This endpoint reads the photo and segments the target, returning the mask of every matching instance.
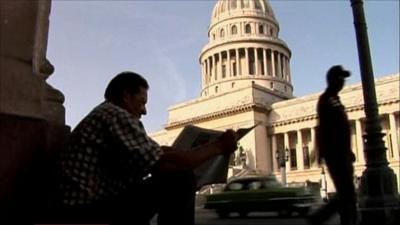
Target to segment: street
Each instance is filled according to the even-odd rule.
[[[238,215],[232,214],[230,218],[221,219],[211,210],[207,210],[197,206],[196,211],[196,225],[264,225],[268,224],[269,225],[308,225],[307,219],[300,217],[279,217],[274,213],[250,213],[248,217],[240,218]],[[328,225],[339,225],[339,217],[336,215],[324,224]],[[153,219],[151,225],[156,225],[156,219]]]
[[[196,210],[196,225],[262,225],[266,225],[264,224],[273,225],[308,225],[307,219],[300,217],[279,217],[274,213],[250,213],[248,217],[240,218],[238,215],[232,214],[230,218],[222,219],[218,218],[218,216],[212,211],[204,209],[198,208]],[[338,225],[339,223],[338,216],[336,216],[325,224],[332,225]]]

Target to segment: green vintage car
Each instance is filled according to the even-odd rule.
[[[209,209],[215,209],[220,218],[228,217],[231,212],[237,212],[242,217],[246,216],[251,212],[267,212],[265,211],[277,212],[282,216],[288,216],[295,212],[301,216],[307,215],[311,206],[321,199],[318,192],[306,187],[286,187],[279,183],[274,176],[255,176],[253,177],[238,178],[228,182],[222,192],[208,195],[206,197],[204,208]]]

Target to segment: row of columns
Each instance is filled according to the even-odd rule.
[[[315,146],[315,137],[316,128],[314,127],[304,129],[295,131],[297,136],[296,153],[296,160],[297,166],[296,170],[304,170],[305,168],[304,162],[303,145],[303,139],[304,131],[310,130],[310,141],[306,144],[308,147],[308,153],[310,156],[312,151],[313,153]],[[286,149],[290,150],[292,146],[290,146],[290,137],[289,133],[294,131],[289,132],[274,134],[271,137],[271,142],[273,161],[272,165],[275,172],[279,171],[279,166],[277,160],[276,161],[278,147],[281,146],[286,152]],[[364,163],[365,162],[363,150],[363,141],[362,118],[354,120],[355,128],[355,139],[356,143],[353,143],[353,151],[356,155],[356,162]],[[399,124],[396,124],[396,116],[393,112],[387,116],[389,116],[389,125],[388,134],[390,134],[392,138],[392,147],[395,151],[399,151],[399,133],[398,135]],[[290,151],[285,153],[289,155],[286,165],[287,170],[292,170],[290,164]],[[279,145],[278,140],[278,135],[283,135],[283,144]],[[394,152],[393,159],[395,160],[399,160],[399,152]],[[318,167],[317,161],[313,162],[310,162],[312,168]]]
[[[212,81],[212,76],[216,82],[219,78],[223,79],[224,75],[222,71],[225,70],[225,77],[230,77],[240,75],[250,75],[250,65],[250,59],[254,59],[254,73],[252,75],[270,75],[273,77],[278,77],[282,78],[288,82],[291,82],[290,73],[290,67],[289,58],[284,54],[274,50],[261,48],[238,48],[234,50],[233,61],[230,54],[232,50],[228,50],[214,54],[204,59],[201,64],[203,77],[203,83],[207,85],[208,83]],[[241,49],[244,49],[244,54],[245,62],[242,66],[240,62],[240,53]],[[248,51],[252,50],[254,55],[251,58]],[[262,59],[259,59],[259,49],[261,49],[262,53],[261,55]],[[269,69],[270,73],[267,73]]]

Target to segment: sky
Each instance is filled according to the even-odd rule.
[[[216,0],[144,0],[106,1],[52,0],[47,57],[55,67],[55,71],[48,80],[51,85],[59,90],[65,95],[66,123],[73,128],[94,107],[103,101],[104,90],[110,80],[118,73],[124,71],[134,71],[144,76],[150,85],[147,115],[142,118],[148,132],[152,132],[162,129],[168,119],[168,107],[199,97],[201,85],[201,69],[198,59],[201,50],[207,43],[207,34],[212,11]],[[279,38],[286,42],[292,52],[290,63],[294,95],[298,97],[323,91],[325,87],[325,73],[332,65],[341,64],[353,73],[347,82],[352,85],[361,81],[351,5],[348,0],[272,0],[270,3],[280,26]],[[399,72],[399,0],[366,0],[364,3],[374,74],[376,78]]]

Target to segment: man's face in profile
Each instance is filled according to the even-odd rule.
[[[330,80],[329,83],[330,88],[336,92],[339,92],[344,86],[345,82],[345,78],[338,75],[338,76],[333,79]]]
[[[146,108],[145,106],[147,102],[147,96],[148,89],[142,87],[141,86],[138,92],[134,94],[127,92],[125,92],[124,97],[124,108],[136,118],[140,120],[141,116],[146,114]]]

